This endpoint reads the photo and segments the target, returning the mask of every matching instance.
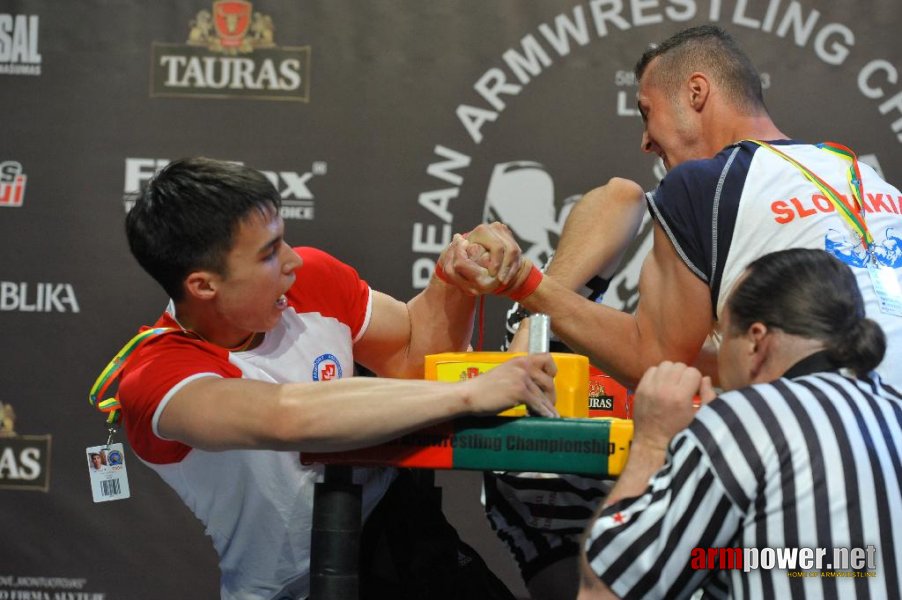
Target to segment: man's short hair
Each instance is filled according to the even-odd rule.
[[[171,162],[149,181],[126,218],[126,232],[130,249],[139,263],[164,289],[175,302],[181,300],[184,294],[183,281],[194,270],[207,270],[226,276],[226,256],[232,247],[234,236],[241,222],[255,212],[266,215],[277,213],[280,207],[280,194],[261,172],[239,164],[205,158],[188,158]]]
[[[653,74],[653,83],[665,91],[669,98],[674,98],[683,82],[695,71],[705,72],[725,91],[729,100],[738,108],[752,114],[766,112],[760,76],[756,68],[731,35],[717,26],[703,25],[682,30],[658,44],[650,46],[641,57],[635,68],[636,80],[641,80],[652,60],[659,59]]]

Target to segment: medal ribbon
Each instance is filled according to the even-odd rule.
[[[119,419],[121,406],[118,399],[118,395],[100,400],[105,394],[113,382],[117,380],[128,360],[137,350],[154,337],[165,333],[179,330],[172,328],[160,327],[162,328],[149,328],[139,333],[129,340],[107,365],[96,379],[89,393],[89,403],[100,411],[108,414],[107,423],[113,426]]]
[[[850,202],[829,184],[798,161],[766,142],[757,140],[747,140],[773,152],[797,168],[808,180],[814,184],[835,207],[840,215],[860,237],[862,245],[870,257],[874,241],[864,219],[863,187],[857,157],[854,152],[845,146],[832,142],[817,144],[818,148],[846,158],[851,163],[847,174],[847,178],[854,204]]]

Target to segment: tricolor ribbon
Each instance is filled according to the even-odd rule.
[[[129,340],[107,365],[96,379],[89,393],[89,403],[100,411],[108,414],[107,423],[113,426],[119,419],[121,406],[118,398],[118,394],[112,397],[101,399],[106,393],[109,388],[118,378],[122,370],[131,356],[142,346],[154,337],[178,329],[162,327],[160,328],[149,328],[139,333]]]
[[[770,150],[794,166],[810,181],[814,184],[835,207],[840,215],[852,228],[859,236],[866,252],[871,256],[871,251],[874,241],[864,219],[863,187],[857,157],[854,152],[845,146],[834,142],[828,142],[817,144],[818,148],[846,158],[850,161],[847,177],[852,197],[855,201],[854,205],[850,202],[829,184],[798,161],[767,142],[749,139],[748,141]]]

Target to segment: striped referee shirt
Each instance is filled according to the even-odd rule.
[[[624,499],[606,508],[590,529],[585,548],[591,569],[617,594],[624,598],[687,597],[700,587],[715,597],[756,598],[901,598],[902,547],[902,395],[891,387],[882,385],[878,377],[856,379],[825,368],[827,359],[820,352],[803,360],[776,381],[725,393],[700,410],[691,424],[671,441],[665,462],[641,497]],[[826,549],[820,568],[800,568],[790,563],[763,569],[766,547],[771,557],[780,549]],[[869,548],[872,555],[865,568],[854,570],[843,564],[833,565],[834,549]],[[741,565],[692,561],[701,553],[725,556],[711,549],[741,549]],[[752,566],[752,552],[762,561]]]

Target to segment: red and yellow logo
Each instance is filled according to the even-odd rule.
[[[190,21],[187,39],[184,44],[153,43],[151,97],[168,96],[172,97],[199,96],[219,98],[250,98],[255,99],[309,101],[310,47],[282,47],[275,43],[275,27],[271,16],[253,10],[253,4],[246,0],[215,0],[209,9],[200,9]]]

